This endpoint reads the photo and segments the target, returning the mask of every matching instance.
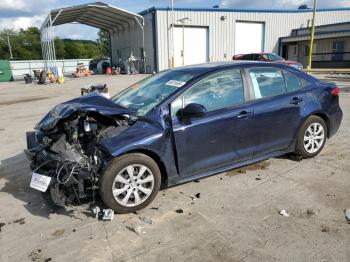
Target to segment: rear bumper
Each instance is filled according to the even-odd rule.
[[[330,114],[329,119],[329,131],[328,136],[329,138],[333,136],[339,130],[343,116],[343,113],[340,107],[338,107],[337,110],[334,111]]]

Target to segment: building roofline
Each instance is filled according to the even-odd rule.
[[[350,24],[350,21],[346,22],[343,22],[328,24],[319,25],[315,26],[315,29],[328,27],[342,25]],[[311,29],[310,27],[308,28],[301,28],[293,29],[293,31],[303,30],[307,29]]]
[[[338,31],[326,32],[328,31],[324,32],[315,32],[315,36],[331,34],[344,33],[350,33],[350,30],[336,30]],[[306,37],[310,37],[310,36],[309,32],[308,34],[303,34],[295,36],[292,36],[280,37],[280,40],[291,39],[297,38],[299,37],[301,38]]]
[[[180,8],[176,7],[178,8],[174,8],[174,11],[184,11],[205,12],[237,12],[258,13],[300,13],[311,12],[314,10],[310,9],[255,9],[233,8]],[[171,7],[152,7],[140,12],[139,11],[139,15],[143,15],[154,11],[172,11]],[[317,9],[317,12],[338,11],[350,11],[350,7],[346,7],[344,8],[329,8]]]

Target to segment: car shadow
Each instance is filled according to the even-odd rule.
[[[0,192],[4,192],[10,195],[19,200],[23,203],[23,207],[31,214],[35,216],[40,216],[48,219],[50,218],[50,214],[54,213],[68,216],[72,218],[76,218],[81,219],[81,217],[78,218],[74,209],[69,210],[65,208],[62,208],[51,206],[44,200],[40,192],[30,188],[29,186],[31,177],[31,171],[29,167],[29,162],[23,152],[17,155],[1,161],[0,166]],[[81,210],[80,214],[81,213],[87,216],[91,213],[87,210]]]

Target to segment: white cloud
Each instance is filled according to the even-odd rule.
[[[0,0],[0,29],[14,29],[12,30],[26,29],[33,26],[40,28],[50,10],[57,8],[60,5],[57,0]],[[83,25],[68,24],[54,27],[55,36],[56,35],[62,38],[96,40],[98,29]]]
[[[17,10],[22,9],[28,7],[27,2],[23,0],[2,0],[1,3],[1,7],[2,9],[13,10]]]
[[[20,17],[4,18],[0,18],[0,29],[12,29],[16,30],[21,29],[25,29],[29,27],[35,26],[40,28],[41,25],[45,18],[45,15],[35,15],[37,16],[27,17],[23,17],[25,16]]]
[[[0,13],[0,17],[3,17],[18,16],[18,14],[22,14],[33,15],[41,14],[47,12],[56,4],[56,0],[1,0]]]

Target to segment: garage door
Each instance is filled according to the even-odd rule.
[[[208,61],[208,28],[192,27],[174,27],[174,64],[176,67],[179,66],[196,64],[200,63],[204,63]]]
[[[236,22],[235,33],[235,54],[253,53],[258,52],[263,52],[264,32],[264,23],[242,22]]]

